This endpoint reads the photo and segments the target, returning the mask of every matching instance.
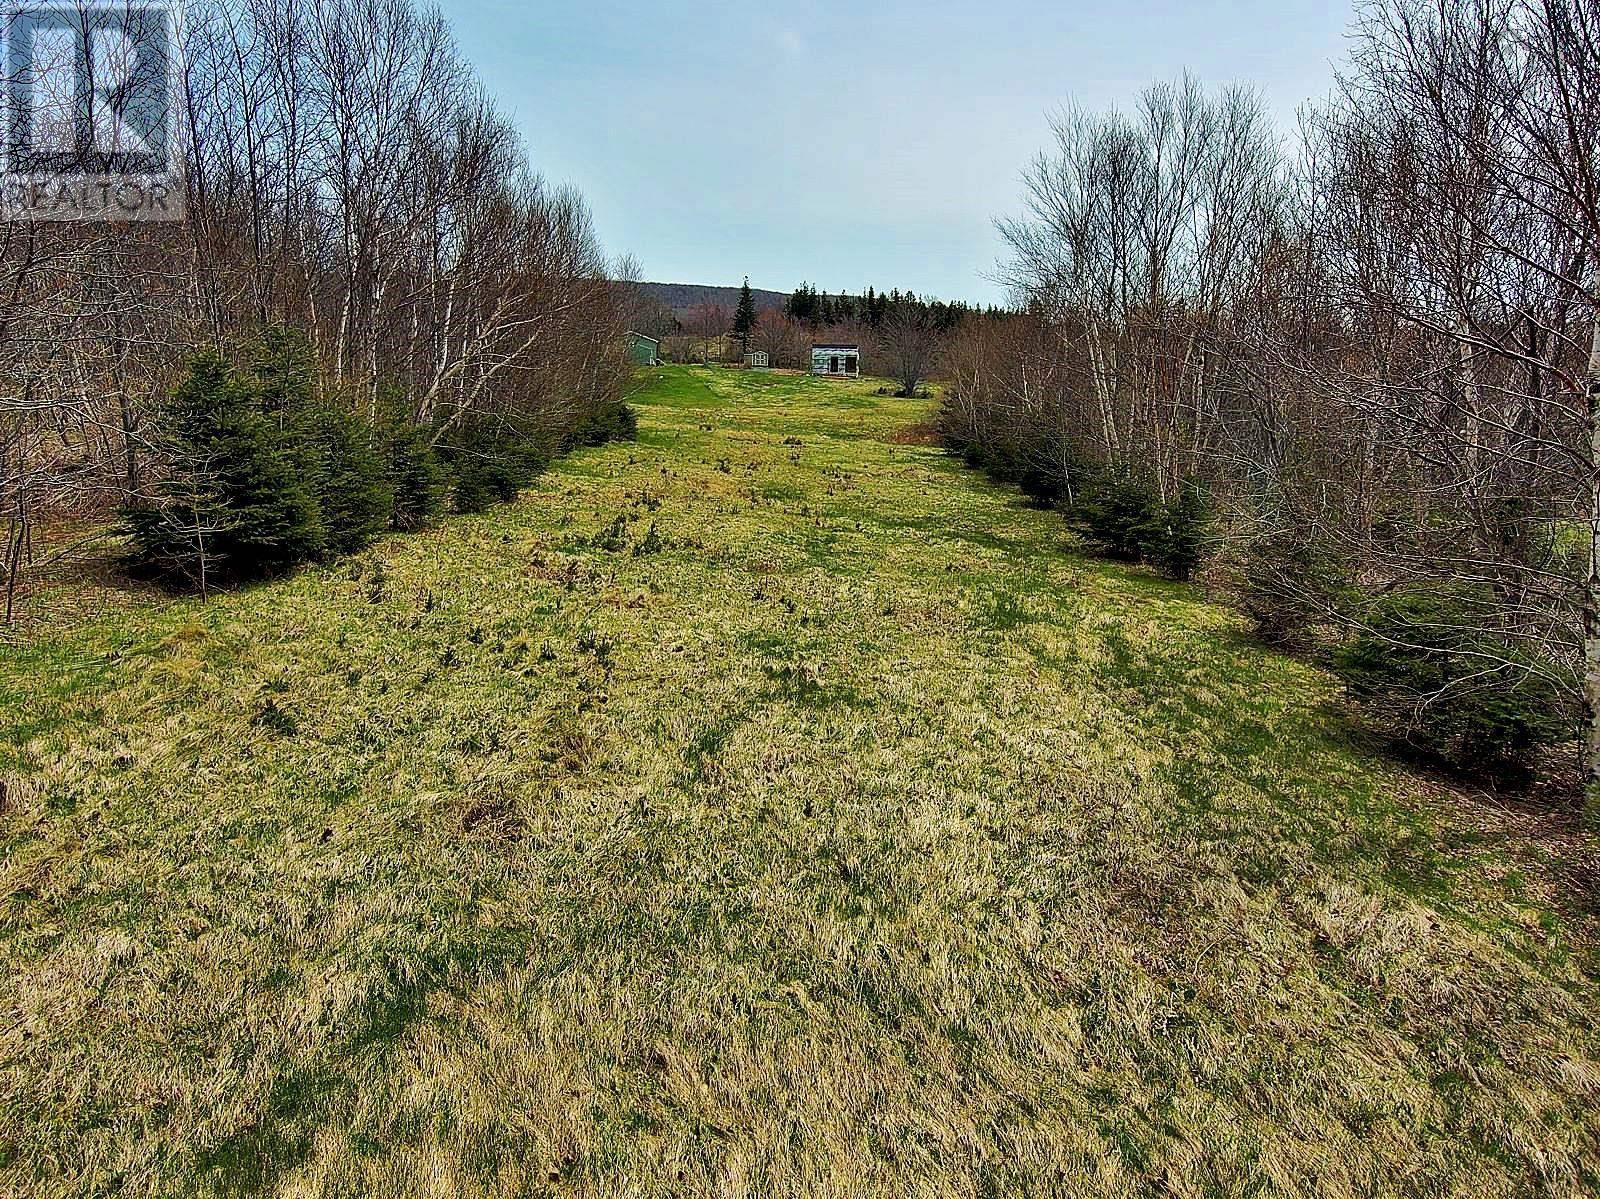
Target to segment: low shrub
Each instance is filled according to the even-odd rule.
[[[947,431],[942,431],[941,436],[947,449],[961,457],[965,465],[981,470],[996,482],[1017,486],[1040,507],[1049,508],[1059,505],[1069,494],[1068,473],[1077,474],[1076,469],[1055,454],[1050,459],[1053,463],[1061,459],[1063,464],[1047,466],[1016,448],[1002,443],[981,444],[975,441],[957,439]]]
[[[1176,581],[1189,581],[1201,562],[1211,518],[1209,507],[1199,485],[1191,481],[1183,486],[1173,502],[1162,507],[1157,516],[1154,534],[1145,547],[1145,558],[1165,576]]]
[[[1125,471],[1108,471],[1093,480],[1075,505],[1072,514],[1075,521],[1105,556],[1126,561],[1138,561],[1145,557],[1149,549],[1159,543],[1162,533],[1162,511],[1160,501],[1149,486]]]
[[[1299,532],[1285,530],[1258,537],[1246,544],[1235,562],[1229,589],[1236,605],[1247,615],[1258,638],[1268,645],[1288,649],[1306,649],[1310,631],[1334,610],[1348,585],[1345,565],[1337,553]]]
[[[637,438],[637,413],[623,401],[603,405],[593,410],[563,443],[563,450],[584,446],[595,446],[618,440],[631,441]]]
[[[377,430],[365,416],[333,402],[312,401],[295,431],[324,530],[324,551],[337,556],[357,551],[390,526],[396,495]]]
[[[221,354],[201,354],[153,422],[164,477],[154,490],[123,511],[136,571],[198,587],[264,578],[317,558],[357,551],[386,529],[413,530],[442,509],[447,495],[458,512],[473,512],[516,496],[561,450],[637,435],[637,415],[621,401],[598,405],[580,422],[568,414],[504,412],[482,413],[455,425],[419,423],[398,393],[380,391],[377,403],[318,391],[316,358],[309,340],[296,330],[268,329],[237,353],[238,364]]]
[[[247,369],[237,377],[252,390],[254,405],[274,426],[301,467],[305,483],[315,501],[324,536],[323,553],[338,555],[357,551],[388,527],[394,500],[379,432],[357,401],[318,393],[315,352],[307,335],[292,328],[276,327],[265,329],[245,351]]]
[[[482,511],[496,503],[510,501],[544,469],[552,456],[535,431],[521,427],[511,414],[490,414],[463,422],[439,443],[439,456],[449,482],[453,511],[464,514]]]
[[[416,424],[402,414],[394,414],[387,419],[384,437],[386,475],[393,501],[390,517],[391,528],[400,531],[414,531],[443,510],[448,484],[445,471],[432,446],[432,430]]]
[[[1433,590],[1409,589],[1370,599],[1360,607],[1360,632],[1335,654],[1335,669],[1377,725],[1406,746],[1457,769],[1511,783],[1525,781],[1536,750],[1577,736],[1577,717],[1568,698],[1575,689],[1560,667],[1493,630],[1478,627],[1479,614],[1493,610],[1492,598],[1460,586],[1441,586]]]

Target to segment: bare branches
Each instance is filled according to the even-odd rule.
[[[619,298],[581,198],[534,177],[515,131],[484,94],[438,13],[406,0],[221,0],[187,6],[184,38],[188,218],[182,227],[0,224],[0,509],[107,509],[144,498],[172,465],[151,452],[149,423],[186,357],[201,348],[223,349],[271,325],[305,329],[318,355],[322,389],[372,413],[395,405],[438,435],[480,414],[547,431],[553,443],[593,404],[616,398],[623,388]]]
[[[1084,472],[1128,470],[1169,493],[1178,480],[1195,475],[1210,485],[1236,553],[1269,547],[1249,560],[1254,579],[1315,620],[1381,640],[1388,635],[1340,595],[1432,594],[1469,632],[1490,676],[1533,679],[1591,721],[1590,766],[1600,781],[1600,469],[1600,16],[1578,0],[1373,0],[1362,7],[1347,67],[1331,102],[1306,112],[1297,159],[1287,163],[1248,93],[1203,94],[1190,79],[1148,90],[1131,114],[1066,112],[1054,122],[1056,145],[1026,172],[1027,218],[1000,225],[1014,253],[1010,276],[1036,323],[1025,339],[974,324],[953,350],[946,433],[1047,496],[1068,496]],[[1326,562],[1340,585],[1304,601],[1314,564]]]
[[[1038,159],[1025,175],[1029,212],[1026,220],[1002,222],[1000,229],[1015,253],[1009,280],[1042,312],[1078,339],[1090,372],[1092,405],[1082,416],[1098,443],[1097,458],[1139,467],[1169,495],[1196,467],[1195,456],[1212,444],[1223,399],[1214,392],[1218,361],[1232,335],[1227,318],[1253,286],[1255,265],[1277,235],[1283,188],[1278,150],[1257,99],[1234,88],[1209,97],[1187,76],[1175,85],[1158,85],[1143,93],[1134,114],[1091,115],[1071,110],[1055,119],[1056,150]]]

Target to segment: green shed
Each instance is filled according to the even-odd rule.
[[[659,366],[659,340],[630,330],[625,336],[628,358],[632,364],[640,366]]]

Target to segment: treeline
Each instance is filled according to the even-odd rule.
[[[186,6],[182,100],[188,116],[185,222],[135,225],[0,223],[0,520],[7,536],[1,568],[9,602],[24,572],[37,525],[52,514],[164,508],[185,479],[184,390],[203,386],[189,366],[196,354],[209,355],[206,371],[281,328],[304,333],[309,391],[319,407],[351,419],[374,454],[395,434],[424,443],[443,461],[483,454],[485,444],[556,446],[597,422],[616,421],[628,374],[621,348],[621,300],[580,197],[540,182],[518,138],[458,53],[442,17],[407,0],[230,0]],[[213,395],[257,386],[242,377],[202,384]],[[471,471],[452,475],[458,503],[473,503]]]
[[[1600,16],[1575,0],[1513,0],[1489,7],[1460,0],[1375,0],[1364,7],[1334,96],[1306,115],[1299,140],[1287,148],[1253,95],[1235,88],[1208,95],[1191,81],[1148,89],[1132,113],[1070,113],[1055,123],[1056,144],[1027,171],[1027,215],[1003,225],[1025,314],[1009,322],[968,322],[949,349],[942,432],[973,461],[1069,512],[1102,545],[1187,572],[1171,542],[1187,541],[1270,641],[1326,655],[1382,728],[1417,750],[1482,775],[1506,778],[1561,761],[1546,750],[1577,744],[1592,791],[1600,776],[1600,194],[1594,130],[1600,127]]]
[[[579,424],[560,429],[519,421],[514,413],[474,416],[445,427],[418,423],[399,389],[387,388],[373,405],[357,404],[317,383],[317,360],[309,340],[295,330],[271,329],[232,356],[206,352],[196,357],[172,394],[155,411],[153,446],[164,468],[151,489],[132,498],[121,514],[132,544],[132,563],[141,573],[198,590],[202,597],[215,585],[265,578],[305,563],[356,552],[384,531],[412,531],[446,508],[466,514],[515,497],[555,456],[577,446],[635,435],[634,415],[620,400],[590,412]]]
[[[982,310],[965,303],[919,298],[913,292],[867,290],[858,296],[820,292],[807,283],[792,292],[783,310],[755,311],[753,304],[743,302],[735,312],[714,303],[695,307],[665,335],[662,350],[669,360],[695,362],[736,361],[746,350],[764,352],[771,367],[809,369],[811,345],[820,341],[859,345],[863,373],[887,376],[897,381],[901,395],[914,395],[935,368],[944,343],[967,321],[999,321],[1011,314],[995,307]]]
[[[978,310],[964,302],[946,302],[935,299],[920,299],[911,291],[902,292],[897,288],[883,294],[870,287],[861,295],[842,293],[831,296],[803,282],[789,297],[784,310],[787,317],[812,327],[857,325],[877,329],[895,315],[910,315],[929,324],[939,332],[948,332]]]

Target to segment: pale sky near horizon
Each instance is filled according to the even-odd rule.
[[[674,7],[631,0],[438,0],[464,52],[522,132],[536,168],[550,181],[574,183],[587,198],[608,254],[633,253],[648,280],[736,286],[747,273],[753,286],[787,292],[804,280],[831,292],[897,287],[943,298],[987,302],[1004,298],[992,275],[1003,252],[993,219],[1020,212],[1021,170],[1049,142],[1048,115],[1070,101],[1092,109],[1130,105],[1144,85],[1189,70],[1207,85],[1241,82],[1256,86],[1287,133],[1300,103],[1327,94],[1352,16],[1352,0],[1130,0],[1122,4],[997,0],[982,3],[798,0],[779,6],[684,0]]]

